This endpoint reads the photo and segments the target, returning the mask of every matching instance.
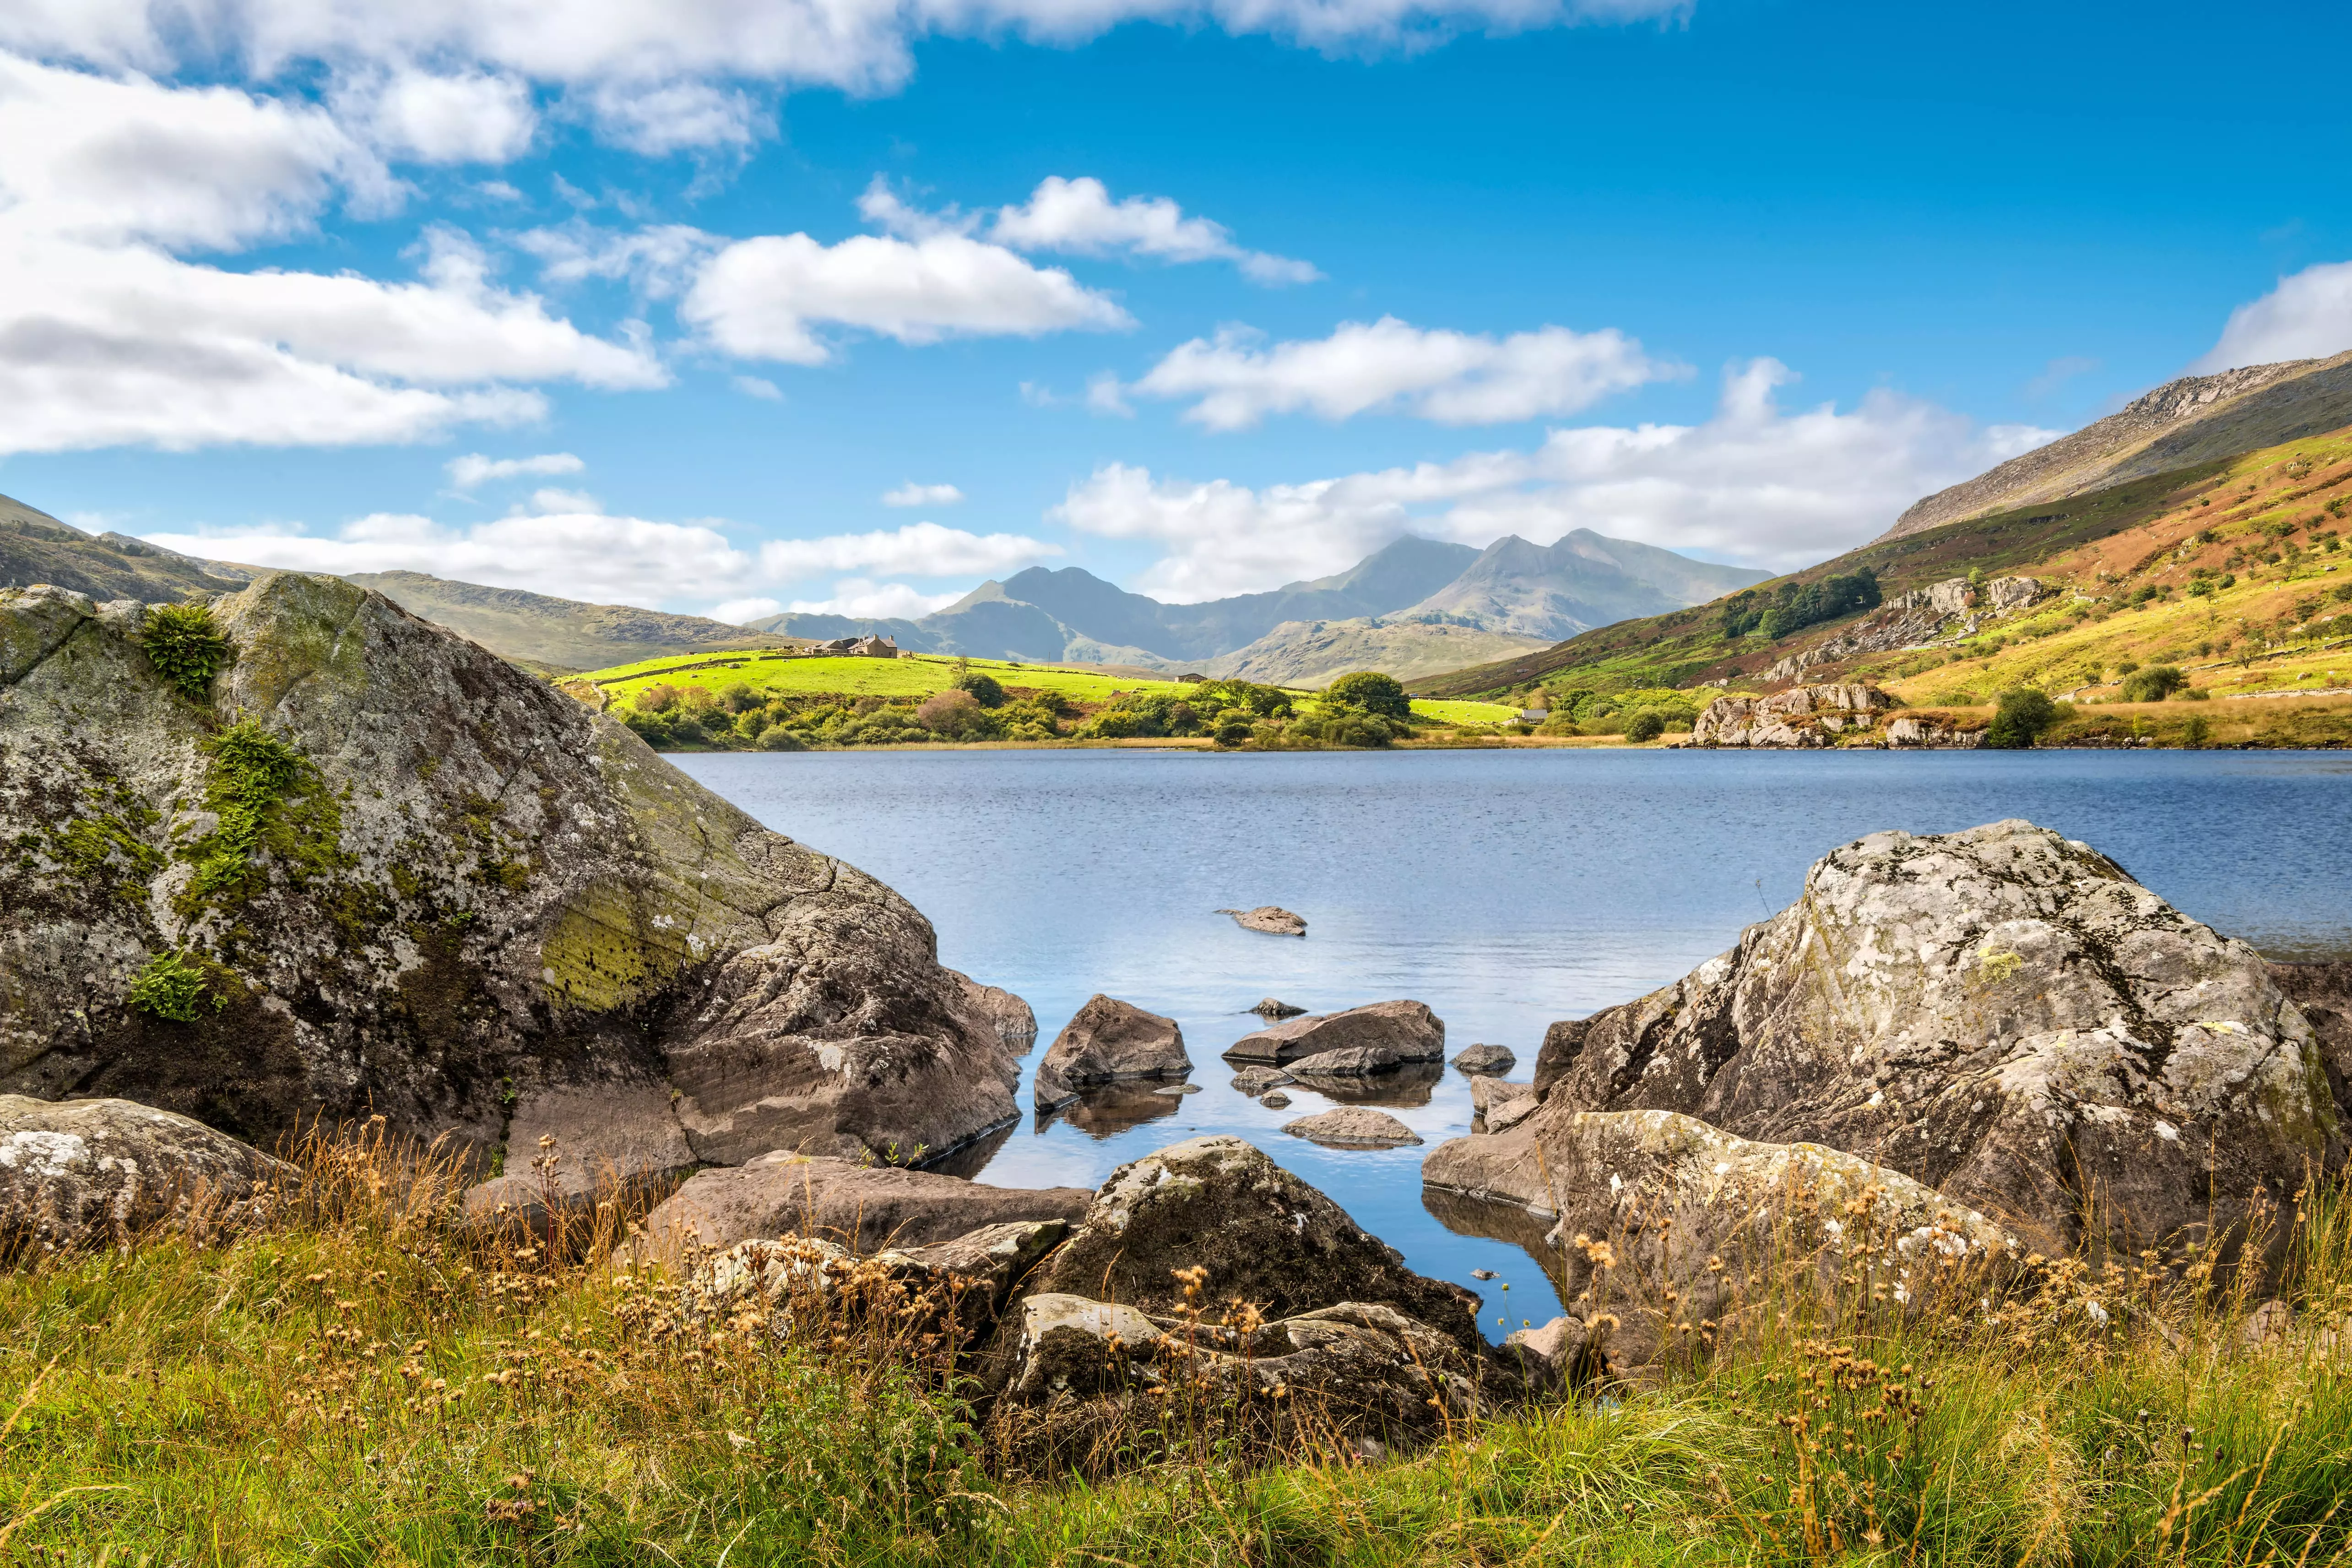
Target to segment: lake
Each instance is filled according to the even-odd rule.
[[[2279,959],[2352,953],[2352,757],[2331,753],[2113,752],[1760,753],[1557,749],[1244,754],[1141,751],[920,751],[681,754],[670,760],[776,830],[852,862],[907,895],[936,925],[942,962],[1029,1000],[1042,1032],[1024,1068],[1020,1123],[951,1163],[960,1173],[1003,1185],[1097,1185],[1118,1163],[1196,1133],[1240,1134],[1326,1192],[1423,1271],[1481,1291],[1489,1334],[1552,1316],[1558,1305],[1537,1264],[1510,1241],[1454,1234],[1422,1201],[1421,1156],[1471,1123],[1467,1080],[1452,1068],[1396,1080],[1365,1098],[1412,1126],[1426,1145],[1383,1152],[1325,1150],[1281,1133],[1281,1123],[1334,1103],[1302,1084],[1279,1112],[1234,1091],[1219,1051],[1262,1022],[1245,1010],[1267,994],[1318,1012],[1399,996],[1424,1001],[1446,1022],[1449,1055],[1475,1041],[1510,1047],[1525,1080],[1547,1024],[1643,994],[1733,944],[1741,928],[1792,902],[1810,864],[1836,846],[1884,828],[1935,833],[2021,816],[2090,843],[2186,911]],[[1042,1121],[1029,1110],[1029,1068],[1079,1005],[1098,990],[1180,1022],[1202,1092],[1178,1098],[1113,1089]],[[1251,933],[1213,910],[1274,903],[1310,921],[1304,940]]]

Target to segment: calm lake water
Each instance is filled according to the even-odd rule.
[[[778,831],[850,861],[906,894],[937,926],[942,962],[1026,997],[1041,1022],[1034,1062],[1079,1005],[1097,990],[1179,1020],[1202,1092],[1176,1099],[1121,1089],[1042,1120],[1031,1112],[1025,1069],[1021,1122],[952,1165],[994,1184],[1097,1186],[1118,1163],[1195,1133],[1235,1132],[1328,1193],[1421,1270],[1480,1290],[1491,1335],[1558,1310],[1538,1267],[1511,1241],[1455,1233],[1424,1204],[1417,1172],[1426,1150],[1470,1127],[1468,1081],[1451,1068],[1402,1079],[1364,1097],[1413,1127],[1426,1145],[1391,1152],[1328,1151],[1281,1133],[1281,1123],[1334,1103],[1302,1085],[1279,1112],[1232,1090],[1220,1050],[1262,1023],[1244,1010],[1267,994],[1319,1012],[1398,996],[1423,1000],[1446,1022],[1449,1054],[1481,1040],[1508,1046],[1527,1079],[1546,1025],[1645,994],[1734,943],[1740,929],[1792,901],[1809,866],[1830,848],[1880,829],[1941,832],[2017,816],[2091,843],[2185,911],[2279,958],[2352,953],[2352,757],[2326,753],[2118,752],[1755,753],[1500,750],[1381,753],[1225,754],[1147,751],[904,752],[678,755],[672,761]],[[1269,903],[1299,911],[1311,924],[1304,940],[1247,933],[1213,910]]]

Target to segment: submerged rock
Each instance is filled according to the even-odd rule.
[[[690,1161],[724,1163],[839,1135],[902,1159],[958,1145],[1013,1115],[1012,1058],[999,1028],[937,962],[932,929],[905,900],[852,868],[774,833],[679,773],[619,724],[381,596],[332,578],[268,573],[209,606],[228,653],[215,674],[183,666],[178,685],[144,651],[148,610],[48,588],[0,591],[0,806],[19,843],[0,876],[0,1091],[126,1095],[265,1143],[314,1122],[383,1114],[398,1135],[446,1136],[484,1166],[509,1142],[509,1110],[578,1091],[615,1110],[567,1118],[562,1154],[580,1170],[656,1179]],[[526,1167],[536,1148],[510,1148],[508,1168]]]
[[[1283,1132],[1323,1144],[1345,1147],[1392,1147],[1419,1144],[1423,1142],[1407,1124],[1385,1113],[1362,1106],[1340,1107],[1284,1124]]]
[[[1276,906],[1261,906],[1246,910],[1225,909],[1215,911],[1231,917],[1244,929],[1272,934],[1304,936],[1307,924],[1303,917]]]
[[[1499,1044],[1473,1044],[1453,1058],[1451,1065],[1469,1076],[1497,1076],[1512,1069],[1517,1059],[1514,1052]]]
[[[1129,1079],[1181,1078],[1192,1068],[1179,1026],[1173,1020],[1148,1012],[1130,1004],[1098,994],[1083,1005],[1056,1037],[1035,1071],[1034,1094],[1037,1108],[1047,1110],[1076,1100],[1079,1089]]]
[[[1303,1015],[1305,1009],[1281,1001],[1273,997],[1265,997],[1249,1010],[1256,1015],[1272,1019],[1279,1019]]]
[[[2345,1141],[2317,1040],[2252,948],[2184,916],[2092,848],[2019,820],[1945,836],[1879,833],[1836,850],[1811,868],[1801,900],[1673,986],[1548,1032],[1536,1073],[1545,1114],[1651,1108],[1685,1112],[1740,1137],[1773,1143],[1815,1142],[1872,1158],[2025,1231],[2029,1243],[2053,1254],[2084,1242],[2129,1251],[2205,1237],[2209,1218],[2231,1233],[2258,1205],[2284,1203],[2314,1166],[2338,1166]]]
[[[1296,1082],[1296,1078],[1290,1073],[1262,1065],[1247,1067],[1234,1075],[1230,1086],[1243,1094],[1254,1096]]]
[[[1328,1015],[1302,1016],[1242,1037],[1222,1054],[1229,1060],[1282,1066],[1323,1052],[1357,1047],[1383,1047],[1394,1052],[1400,1062],[1441,1061],[1444,1054],[1444,1025],[1424,1004],[1409,999],[1371,1004]]]
[[[1277,1090],[1262,1096],[1260,1103],[1266,1108],[1278,1110],[1287,1108],[1292,1102],[1289,1096]]]
[[[188,1118],[113,1098],[55,1102],[0,1093],[0,1257],[93,1247],[124,1247],[149,1231],[171,1227],[206,1236],[265,1219],[299,1181],[295,1168]]]

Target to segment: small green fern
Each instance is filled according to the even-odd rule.
[[[215,1012],[226,1006],[226,999],[208,994],[205,969],[176,952],[155,954],[133,980],[128,998],[131,1006],[161,1020],[191,1025],[199,1020],[202,1007],[208,1000]]]
[[[201,603],[157,605],[147,612],[141,635],[142,645],[151,662],[177,690],[193,700],[205,700],[213,678],[233,657],[233,646],[216,625],[208,607]]]

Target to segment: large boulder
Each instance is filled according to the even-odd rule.
[[[1238,1137],[1209,1135],[1176,1144],[1119,1167],[1097,1192],[1064,1244],[1048,1259],[1035,1279],[1035,1289],[1121,1301],[1146,1311],[1172,1312],[1186,1300],[1177,1270],[1205,1269],[1202,1300],[1221,1303],[1238,1297],[1275,1319],[1351,1301],[1386,1304],[1454,1339],[1468,1352],[1481,1344],[1475,1319],[1479,1299],[1468,1290],[1414,1274],[1393,1248],[1362,1230],[1336,1203]]]
[[[1297,1078],[1362,1078],[1392,1071],[1404,1064],[1394,1050],[1388,1047],[1357,1047],[1319,1052],[1293,1061],[1287,1070]]]
[[[1409,999],[1371,1004],[1328,1015],[1300,1016],[1242,1037],[1223,1053],[1227,1060],[1281,1066],[1321,1053],[1358,1047],[1379,1047],[1393,1051],[1400,1062],[1441,1061],[1444,1055],[1444,1024],[1423,1004]]]
[[[1381,1111],[1362,1107],[1340,1107],[1284,1123],[1282,1132],[1321,1144],[1343,1148],[1390,1148],[1419,1144],[1423,1141],[1404,1122]]]
[[[1025,1054],[1038,1034],[1034,1012],[1024,999],[1008,990],[982,983],[950,969],[946,972],[960,987],[969,1007],[996,1028],[1003,1042],[1014,1056]]]
[[[1084,1004],[1055,1039],[1036,1070],[1034,1091],[1038,1109],[1050,1110],[1076,1099],[1079,1089],[1131,1079],[1181,1079],[1192,1068],[1180,1028],[1173,1020],[1150,1013],[1130,1004],[1098,994]]]
[[[1723,696],[1711,701],[1694,724],[1691,746],[1769,749],[1824,747],[1854,731],[1870,730],[1882,713],[1897,706],[1895,700],[1875,687],[1857,683],[1801,685],[1762,698]]]
[[[625,728],[382,596],[332,578],[269,573],[209,607],[232,652],[215,675],[175,685],[145,652],[149,611],[50,588],[0,590],[0,805],[17,847],[0,866],[0,1091],[116,1094],[176,1110],[265,1145],[312,1122],[383,1114],[395,1134],[442,1137],[485,1167],[509,1143],[509,1110],[578,1089],[628,1110],[566,1121],[564,1158],[631,1177],[677,1166],[681,1141],[695,1162],[725,1162],[837,1134],[901,1158],[942,1151],[1012,1117],[1012,1052],[937,955],[931,927],[901,897],[848,866],[772,832],[667,765]],[[514,1148],[507,1164],[520,1171],[537,1150]]]
[[[2352,961],[2301,963],[2273,963],[2268,966],[2270,974],[2284,994],[2294,1003],[2314,1032],[2340,1116],[2352,1120]]]
[[[2130,1252],[2235,1231],[2255,1205],[2286,1201],[2312,1169],[2341,1163],[2343,1130],[2314,1033],[2250,947],[2183,915],[2093,848],[2020,820],[1941,836],[1878,833],[1836,850],[1811,868],[1801,900],[1673,986],[1548,1032],[1535,1077],[1548,1112],[1646,1108],[1682,1111],[1743,1138],[1775,1143],[1811,1142],[1864,1154],[2017,1226],[2046,1252],[2088,1243]]]
[[[1979,1288],[2017,1252],[2013,1238],[1980,1214],[1870,1160],[1815,1144],[1763,1144],[1732,1136],[1690,1117],[1661,1110],[1579,1112],[1551,1102],[1507,1131],[1442,1143],[1423,1164],[1425,1185],[1555,1219],[1544,1258],[1578,1337],[1620,1370],[1648,1363],[1667,1348],[1704,1346],[1743,1299],[1772,1300],[1758,1281],[1797,1267],[1832,1285],[1857,1266],[1875,1269],[1873,1283],[1898,1301],[1920,1304],[1950,1287]]]
[[[0,1258],[89,1247],[125,1247],[142,1234],[167,1227],[211,1234],[265,1219],[299,1184],[296,1168],[186,1117],[112,1098],[58,1102],[0,1093]]]
[[[1096,1194],[1077,1188],[1024,1189],[992,1186],[935,1173],[779,1152],[740,1166],[702,1170],[646,1216],[640,1236],[622,1248],[624,1260],[677,1263],[698,1250],[717,1252],[748,1240],[771,1240],[789,1234],[827,1242],[861,1255],[893,1247],[906,1249],[942,1243],[989,1226],[1016,1222],[1074,1221],[1087,1210]]]

